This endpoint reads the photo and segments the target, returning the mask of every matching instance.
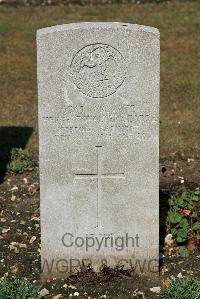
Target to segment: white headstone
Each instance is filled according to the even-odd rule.
[[[91,262],[93,268],[97,271],[103,262],[114,267],[123,264],[127,267],[135,267],[137,272],[149,273],[158,271],[159,225],[159,105],[159,80],[160,50],[159,33],[157,29],[145,26],[119,23],[78,23],[51,27],[39,30],[37,34],[38,54],[39,131],[40,159],[42,262],[44,275],[65,275],[73,271],[75,267]]]

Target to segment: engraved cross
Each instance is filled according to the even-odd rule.
[[[97,226],[95,227],[99,228],[103,228],[101,221],[101,209],[102,189],[102,179],[124,179],[125,177],[124,173],[102,173],[101,156],[102,154],[101,149],[102,151],[102,146],[96,146],[97,156],[97,173],[75,173],[75,178],[78,179],[96,179],[97,181]]]

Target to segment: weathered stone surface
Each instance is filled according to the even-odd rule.
[[[111,267],[122,263],[129,267],[134,266],[137,261],[136,270],[146,273],[155,271],[155,265],[158,258],[159,230],[158,206],[159,196],[158,192],[159,188],[158,156],[159,146],[159,33],[157,29],[145,26],[119,23],[80,23],[52,27],[39,30],[37,34],[38,52],[39,131],[40,143],[41,216],[42,242],[42,259],[44,273],[50,275],[46,262],[48,262],[54,276],[75,270],[72,268],[84,259],[90,260],[96,271],[104,259]]]

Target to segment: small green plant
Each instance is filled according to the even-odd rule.
[[[37,161],[33,159],[33,157],[28,150],[24,150],[20,148],[14,148],[11,150],[10,157],[10,161],[7,166],[7,170],[12,173],[22,173],[25,171],[31,171],[38,165]]]
[[[39,293],[39,291],[35,286],[30,283],[19,279],[14,279],[14,278],[9,280],[7,279],[0,281],[0,299],[40,299],[41,297]]]
[[[181,243],[191,241],[196,244],[198,244],[200,240],[200,197],[192,192],[184,192],[179,196],[172,196],[169,200],[170,210],[167,217],[167,224],[169,232],[173,235],[177,242],[177,243]]]
[[[198,281],[196,281],[188,277],[183,277],[185,278],[176,278],[172,283],[167,286],[164,286],[161,290],[160,298],[163,299],[199,299],[200,297],[200,282]]]

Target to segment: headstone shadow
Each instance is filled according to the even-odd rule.
[[[4,127],[0,127],[0,184],[2,183],[6,173],[7,167],[8,162],[9,164],[10,158],[10,153],[12,148],[20,148],[24,149],[29,139],[33,132],[33,128],[31,127],[17,127],[8,126]]]
[[[163,263],[163,259],[162,257],[164,253],[165,240],[166,232],[166,227],[167,213],[169,210],[169,205],[168,201],[170,194],[168,193],[164,193],[164,192],[160,190],[159,193],[159,216],[160,214],[159,221],[159,234],[160,260],[160,268],[161,268]]]

